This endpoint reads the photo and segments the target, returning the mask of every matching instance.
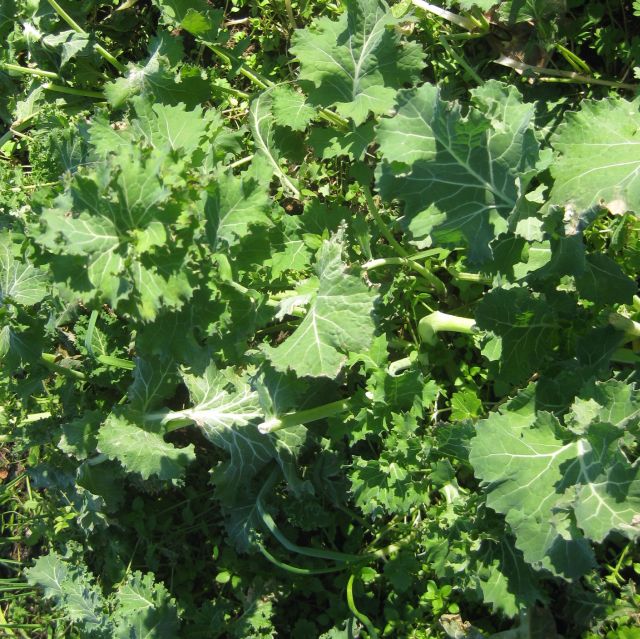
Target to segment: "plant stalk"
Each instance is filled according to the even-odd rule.
[[[104,94],[97,92],[58,85],[51,83],[47,83],[42,85],[45,90],[76,96],[87,97],[95,99],[100,99],[104,100],[105,98]]]
[[[261,433],[266,434],[279,430],[309,423],[330,417],[348,410],[350,406],[349,399],[345,400],[339,400],[326,404],[308,409],[302,410],[287,414],[281,417],[274,417],[261,423],[258,428]]]
[[[61,80],[60,76],[54,72],[48,71],[35,67],[26,67],[14,64],[0,62],[0,68],[25,75],[31,75],[56,80]]]
[[[418,332],[421,339],[426,343],[434,346],[438,342],[437,333],[444,331],[455,332],[465,334],[473,334],[478,330],[474,319],[455,316],[438,311],[421,318],[418,327]]]
[[[89,35],[60,5],[56,0],[48,0],[49,3],[56,12],[73,30],[82,35],[88,37]],[[103,57],[108,62],[121,73],[125,73],[127,69],[123,64],[119,62],[115,56],[114,56],[101,45],[95,42],[94,47],[97,53]]]
[[[494,63],[511,68],[521,73],[528,72],[534,73],[542,80],[551,79],[545,76],[557,78],[561,81],[588,84],[593,84],[634,91],[639,89],[640,85],[636,85],[622,82],[598,79],[591,76],[565,71],[530,65],[526,64],[507,56],[502,56],[493,62]]]

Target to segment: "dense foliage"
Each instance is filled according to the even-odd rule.
[[[161,638],[538,637],[639,638],[640,504],[640,296],[640,104],[632,77],[640,77],[640,5],[608,0],[459,0],[446,7],[405,0],[390,7],[382,0],[313,1],[99,0],[0,0],[0,120],[0,301],[3,571],[0,622],[9,636]]]

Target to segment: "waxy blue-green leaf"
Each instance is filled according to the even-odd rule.
[[[640,103],[619,99],[584,102],[580,111],[568,114],[550,140],[556,156],[550,171],[555,181],[549,197],[549,203],[565,207],[568,211],[578,214],[593,207],[605,207],[618,215],[630,210],[640,214]]]
[[[295,32],[291,51],[300,61],[300,83],[307,92],[311,103],[325,107],[335,106],[340,115],[353,119],[356,125],[362,124],[372,112],[379,115],[392,109],[397,90],[418,80],[423,66],[423,54],[420,46],[414,43],[406,43],[395,28],[399,21],[392,14],[384,0],[348,0],[346,12],[335,21],[325,17],[317,19],[309,28]]]
[[[137,571],[128,576],[127,581],[113,594],[112,599],[116,607],[112,620],[115,627],[114,639],[172,639],[179,634],[180,625],[175,602],[171,597],[168,591],[162,583],[155,583],[153,573],[148,573],[144,575]]]
[[[267,160],[275,176],[277,176],[285,190],[296,198],[300,197],[299,190],[292,180],[283,169],[280,163],[280,154],[277,146],[275,133],[276,119],[273,113],[273,90],[267,90],[260,94],[252,101],[249,116],[250,127],[259,154]]]
[[[519,208],[521,199],[531,178],[535,174],[539,146],[533,132],[534,106],[522,104],[521,95],[514,89],[493,80],[474,92],[475,104],[463,118],[459,104],[443,101],[436,86],[426,84],[418,89],[399,92],[396,116],[382,119],[376,135],[383,161],[378,170],[377,182],[380,193],[386,200],[401,199],[404,203],[405,217],[403,224],[417,241],[430,237],[437,243],[458,245],[462,242],[468,246],[471,259],[477,262],[487,261],[491,256],[489,245],[494,238],[507,229],[509,220]]]
[[[348,354],[366,350],[370,344],[374,333],[373,306],[376,295],[359,277],[348,273],[342,259],[342,244],[339,236],[325,242],[318,253],[316,269],[319,279],[319,287],[301,324],[283,343],[275,347],[264,345],[263,350],[273,366],[280,371],[293,370],[300,378],[305,376],[335,378],[347,360]]]
[[[31,306],[40,302],[47,295],[47,278],[43,272],[36,268],[25,258],[21,259],[15,254],[16,250],[10,234],[6,233],[0,234],[0,304],[13,303],[23,306]]]
[[[495,414],[478,424],[476,437],[472,440],[470,460],[476,474],[482,481],[487,493],[487,505],[504,514],[516,537],[516,546],[523,552],[525,560],[537,568],[544,568],[567,579],[577,579],[594,564],[594,556],[586,540],[601,543],[613,530],[633,540],[640,536],[640,468],[638,463],[631,464],[620,444],[626,432],[618,423],[601,422],[602,410],[610,409],[620,423],[623,418],[617,406],[609,405],[591,413],[592,419],[582,417],[581,436],[577,437],[564,428],[553,415],[544,412],[517,419],[507,410],[502,414]],[[628,407],[629,419],[640,420],[637,408]]]
[[[163,434],[159,431],[147,430],[138,413],[123,411],[119,413],[112,413],[100,429],[98,440],[98,450],[109,458],[118,460],[127,471],[138,473],[145,479],[152,477],[167,481],[181,479],[184,475],[187,466],[195,460],[195,450],[192,444],[180,449],[165,441]]]
[[[552,308],[544,299],[535,296],[525,288],[516,287],[508,289],[496,288],[485,295],[476,309],[476,325],[487,333],[483,348],[483,354],[489,359],[496,362],[497,377],[513,386],[522,383],[550,357],[550,349],[555,342],[558,329]]]

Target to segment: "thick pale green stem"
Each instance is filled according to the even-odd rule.
[[[407,267],[417,272],[432,286],[439,296],[446,297],[446,288],[443,282],[436,276],[423,266],[413,259],[413,257],[400,257],[396,258],[381,258],[368,261],[361,267],[366,270],[372,270],[376,268],[393,265],[399,265]]]
[[[97,92],[79,89],[58,85],[51,83],[47,83],[41,86],[46,90],[75,96],[88,97],[94,99],[99,99],[104,100],[105,98],[104,94]]]
[[[616,329],[624,332],[626,336],[632,339],[640,338],[640,323],[617,313],[611,313],[609,316],[609,323]]]
[[[40,69],[36,67],[25,67],[14,64],[0,62],[0,68],[25,75],[31,75],[55,80],[59,80],[61,78],[57,73]]]
[[[419,323],[418,330],[421,339],[426,343],[434,346],[438,340],[437,335],[439,332],[446,331],[467,334],[473,334],[478,330],[474,320],[471,318],[458,317],[437,311],[422,318]]]
[[[398,243],[380,215],[370,190],[365,184],[362,188],[365,198],[368,210],[370,214],[373,218],[380,231],[387,241],[401,257],[408,257],[408,252]]]
[[[378,634],[371,621],[364,613],[360,612],[356,606],[353,594],[353,586],[355,579],[355,575],[352,574],[347,584],[347,588],[346,593],[348,606],[353,615],[365,626],[369,635],[370,639],[378,639]]]
[[[508,56],[502,56],[493,62],[494,63],[511,68],[522,73],[527,72],[533,73],[541,80],[549,81],[553,79],[554,81],[562,82],[602,85],[619,89],[638,90],[640,85],[600,79],[589,76],[571,72],[526,64]]]
[[[424,1],[425,0],[412,0],[413,5],[427,12],[438,16],[460,27],[471,31],[477,28],[478,26],[475,22],[468,17],[453,13],[440,7]]]
[[[87,36],[89,35],[61,6],[56,0],[48,0],[49,3],[56,12],[72,29],[83,36]],[[97,42],[94,46],[97,53],[100,55],[121,73],[126,73],[126,67],[121,63],[108,51],[104,47]]]
[[[263,422],[257,427],[264,435],[281,429],[309,423],[333,416],[349,409],[349,400],[339,400],[333,402],[312,408],[290,413],[279,418],[274,417]]]
[[[41,363],[54,372],[76,379],[81,380],[87,379],[86,378],[85,374],[80,371],[62,366],[56,363],[57,356],[53,354],[43,353],[41,356]]]

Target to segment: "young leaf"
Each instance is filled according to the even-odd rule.
[[[346,12],[336,22],[326,18],[319,18],[310,28],[295,32],[291,52],[301,61],[300,83],[307,92],[311,103],[325,107],[335,106],[337,111],[345,117],[352,118],[356,125],[362,124],[368,117],[370,112],[381,115],[393,107],[396,92],[400,87],[417,82],[423,66],[423,54],[420,46],[414,43],[403,43],[400,35],[394,28],[398,23],[383,0],[348,0]]]
[[[133,420],[136,415],[124,413],[118,414],[112,413],[100,429],[98,440],[98,450],[109,458],[118,460],[128,472],[138,472],[145,480],[153,476],[164,481],[178,480],[183,477],[186,467],[195,460],[195,450],[192,444],[180,449],[165,441],[161,433],[147,430]]]
[[[516,420],[508,410],[501,414],[495,414],[479,423],[476,437],[472,440],[470,461],[486,489],[488,506],[505,515],[516,537],[516,546],[522,550],[526,561],[538,568],[544,568],[567,579],[577,579],[593,565],[594,557],[585,539],[601,543],[610,532],[615,531],[631,539],[640,536],[640,526],[637,515],[640,508],[640,469],[637,464],[630,464],[620,446],[625,431],[615,424],[600,421],[598,417],[582,427],[582,437],[572,437],[550,413],[544,413]],[[638,420],[637,410],[630,416]]]
[[[593,207],[604,206],[619,215],[627,211],[640,212],[640,122],[639,103],[620,99],[584,102],[580,112],[568,114],[565,121],[560,125],[550,141],[557,157],[551,166],[551,173],[555,180],[549,199],[550,203],[566,207],[579,213]]]
[[[342,246],[339,236],[325,242],[318,253],[316,269],[320,281],[319,288],[302,323],[282,344],[276,347],[264,345],[263,350],[274,367],[280,371],[292,370],[299,376],[324,377],[335,378],[346,361],[349,353],[359,352],[367,349],[372,340],[375,327],[372,315],[376,295],[357,277],[347,273],[345,265],[342,261]]]
[[[427,84],[416,90],[399,92],[397,115],[383,119],[378,128],[377,138],[384,162],[378,169],[378,189],[386,200],[397,198],[405,202],[406,225],[416,239],[422,239],[431,234],[437,242],[454,245],[462,241],[468,245],[471,259],[481,263],[491,257],[489,246],[494,237],[507,228],[507,221],[518,208],[520,198],[535,171],[539,146],[533,134],[532,123],[534,110],[532,105],[524,105],[516,89],[494,81],[486,84],[475,96],[478,108],[472,108],[466,117],[462,117],[459,104],[442,101],[437,87]]]

